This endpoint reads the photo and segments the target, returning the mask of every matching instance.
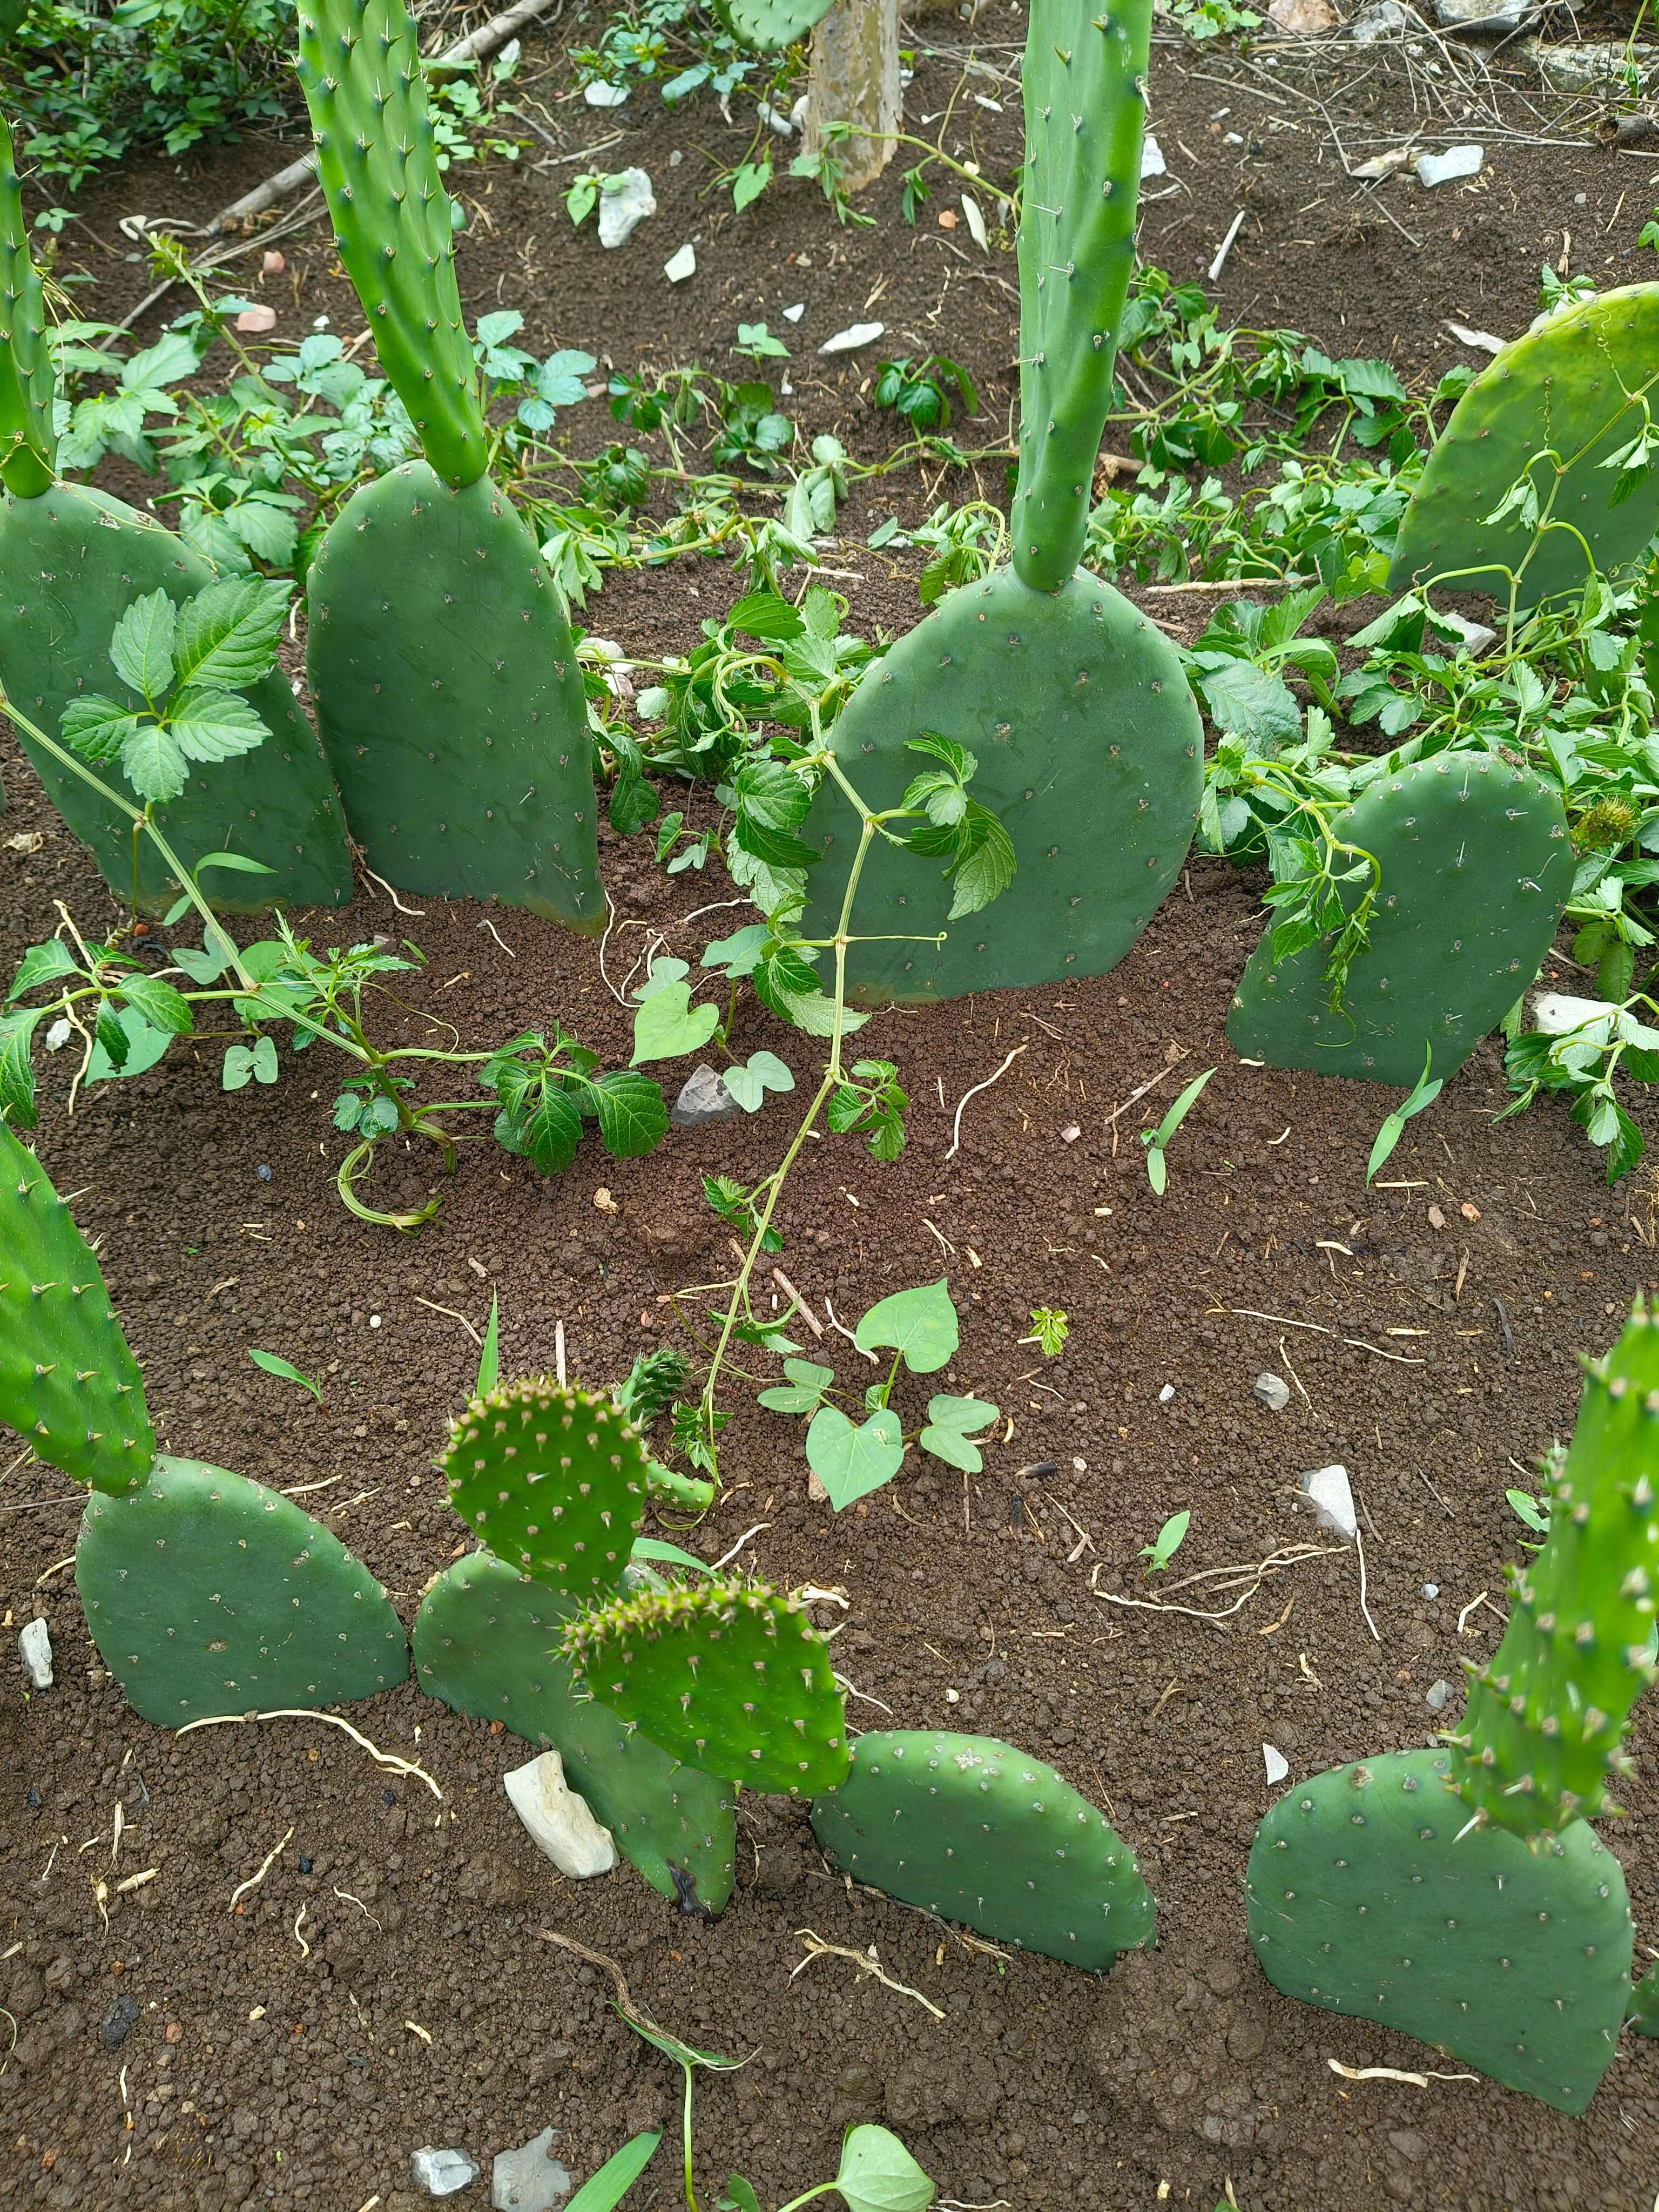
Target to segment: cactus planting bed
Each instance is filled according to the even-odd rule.
[[[671,2071],[621,2025],[603,1975],[540,1938],[553,1929],[616,1960],[649,2012],[705,2049],[750,2063],[704,2081],[696,2107],[699,2173],[741,2166],[770,2203],[831,2167],[842,2129],[883,2120],[960,2205],[1122,2212],[1161,2202],[1244,2212],[1646,2212],[1659,2179],[1659,2057],[1629,2035],[1584,2118],[1573,2119],[1364,2021],[1280,1996],[1253,1957],[1245,1891],[1265,1743],[1291,1784],[1391,1753],[1423,1752],[1489,1659],[1522,1533],[1504,1502],[1578,1401],[1575,1348],[1606,1346],[1655,1261],[1656,1187],[1635,1176],[1610,1194],[1595,1158],[1548,1103],[1495,1129],[1502,1062],[1490,1039],[1411,1124],[1377,1187],[1363,1168],[1394,1091],[1243,1064],[1226,1041],[1235,982],[1261,929],[1255,877],[1206,859],[1158,873],[1173,882],[1144,937],[1103,977],[877,1014],[858,1048],[899,1064],[912,1103],[902,1157],[879,1166],[851,1139],[809,1146],[779,1216],[782,1266],[826,1333],[803,1344],[856,1392],[860,1354],[829,1325],[943,1274],[962,1337],[945,1372],[900,1377],[895,1403],[909,1427],[933,1387],[994,1399],[1002,1416],[966,1475],[912,1453],[890,1486],[835,1515],[807,1495],[801,1427],[732,1393],[724,1492],[704,1522],[646,1504],[645,1528],[796,1587],[851,1688],[854,1729],[910,1732],[854,1759],[854,1783],[816,1817],[805,1800],[743,1795],[730,1850],[706,1846],[701,1881],[732,1901],[708,1923],[675,1911],[686,1821],[727,1837],[725,1782],[669,1791],[636,1765],[653,1887],[628,1866],[582,1885],[561,1882],[508,1807],[500,1778],[542,1739],[564,1658],[535,1678],[562,1609],[470,1549],[473,1524],[526,1558],[537,1538],[479,1487],[466,1522],[432,1463],[470,1390],[492,1292],[504,1376],[550,1368],[561,1322],[572,1371],[596,1386],[673,1336],[662,1294],[726,1270],[726,1234],[699,1180],[776,1158],[793,1102],[616,1161],[591,1139],[561,1178],[470,1146],[454,1178],[382,1147],[374,1202],[417,1209],[441,1185],[442,1212],[416,1239],[366,1227],[332,1186],[349,1139],[311,1103],[316,1054],[229,1097],[216,1050],[178,1048],[70,1117],[62,1062],[46,1063],[39,1157],[88,1237],[142,1368],[144,1413],[174,1466],[147,1501],[95,1498],[83,1583],[155,1665],[173,1631],[111,1532],[127,1516],[187,1546],[198,1497],[228,1469],[300,1497],[284,1515],[344,1680],[395,1668],[387,1618],[342,1540],[410,1627],[425,1601],[430,1686],[504,1722],[453,1711],[412,1680],[345,1710],[371,1741],[431,1774],[387,1771],[313,1718],[228,1726],[179,1738],[136,1716],[88,1638],[68,1558],[83,1495],[64,1477],[0,1453],[0,2198],[9,2207],[415,2211],[409,2154],[445,2143],[486,2162],[551,2124],[572,2171],[586,2174],[636,2130],[673,2124]],[[891,339],[947,345],[978,379],[995,415],[1012,398],[1012,306],[956,253],[966,231],[842,231],[805,192],[760,205],[746,233],[709,216],[692,157],[710,112],[630,132],[664,212],[632,251],[601,259],[566,227],[544,174],[483,172],[461,267],[468,315],[520,303],[548,342],[576,343],[621,362],[720,358],[737,314],[771,316],[805,292],[811,343],[855,318],[878,276]],[[1446,316],[1517,327],[1565,189],[1587,195],[1582,227],[1622,254],[1642,213],[1594,159],[1516,147],[1498,195],[1412,204],[1429,252],[1320,194],[1315,137],[1224,135],[1261,122],[1159,46],[1156,126],[1217,196],[1149,203],[1143,238],[1184,275],[1208,261],[1237,188],[1251,218],[1217,293],[1233,320],[1292,322],[1407,368],[1443,365]],[[426,956],[393,1033],[413,1043],[447,1021],[489,1040],[557,1018],[625,1066],[632,1018],[607,988],[598,946],[532,914],[410,895],[404,915],[372,885],[349,908],[299,919],[323,945],[409,930]],[[1074,1821],[1077,1856],[1137,1936],[1157,1899],[1157,1948],[1127,1952],[1103,1979],[1004,1943],[1002,1956],[858,1882],[1030,1933],[1021,1890]],[[896,1838],[896,1746],[924,1773],[940,1731],[1005,1741],[1046,1820],[944,1856]],[[1,737],[0,975],[50,933],[56,900],[101,918],[100,884]],[[647,839],[599,833],[614,906],[605,967],[614,979],[652,928],[692,962],[732,895],[719,866],[668,878]],[[644,653],[684,652],[736,593],[714,565],[611,580],[586,624]],[[866,557],[873,526],[926,512],[914,478],[859,491],[843,511],[847,626],[911,625],[920,556]],[[1599,1833],[1622,1865],[1641,1957],[1659,1948],[1651,1711],[1634,1728],[1638,1775]],[[204,214],[274,165],[270,148],[220,155],[190,182],[136,165],[92,207],[105,230],[133,206]],[[321,232],[289,244],[273,297],[296,335],[320,314],[360,327]],[[1340,1462],[1359,1498],[1360,1557],[1297,1512],[1297,1475]],[[860,371],[812,361],[804,336],[801,422],[882,442],[853,410]],[[1218,1069],[1171,1146],[1160,1201],[1137,1139],[1190,1077]],[[822,1056],[747,1002],[732,1042],[781,1054],[803,1090]],[[24,1702],[11,1635],[42,1614],[52,1629],[55,1685]],[[191,1556],[191,1602],[219,1606],[240,1522]],[[274,1577],[244,1638],[259,1680],[286,1617]],[[83,313],[131,306],[143,273],[87,251],[103,283]],[[1385,71],[1356,130],[1405,129],[1409,91]],[[698,224],[708,280],[668,292],[661,260]],[[945,1784],[967,1819],[998,1747],[969,1747]],[[1171,1514],[1191,1531],[1161,1583],[1139,1549]],[[592,1710],[563,1747],[599,1776],[611,1725]],[[245,1350],[281,1352],[319,1383],[322,1401],[259,1370]],[[1328,1545],[1214,1596],[1216,1571]],[[1070,1317],[1053,1359],[1028,1341],[1033,1309]],[[932,112],[957,82],[937,58],[909,97]],[[988,163],[1017,143],[1011,119],[980,110]],[[1130,595],[1189,639],[1191,604]],[[41,1418],[70,1422],[69,1386],[42,1376]],[[571,416],[579,449],[605,435],[600,409]],[[1036,1917],[1050,1948],[1077,1940],[1067,1915]],[[1290,1386],[1270,1410],[1251,1384],[1267,1370]]]

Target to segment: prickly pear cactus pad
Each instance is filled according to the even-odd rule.
[[[472,1401],[453,1427],[441,1463],[451,1485],[451,1503],[495,1555],[556,1592],[582,1601],[614,1589],[626,1567],[644,1510],[647,1457],[642,1440],[607,1394],[591,1394],[540,1376],[514,1381]]]
[[[1133,263],[1152,0],[1123,0],[1098,12],[1076,0],[1032,0],[1023,72],[1026,157],[1019,237],[1021,404],[1018,481],[1011,515],[1013,564],[1022,579],[1036,590],[1054,591],[1073,574],[1085,546],[1097,449],[1112,398],[1115,343]]]
[[[1526,1566],[1511,1570],[1509,1625],[1491,1661],[1468,1668],[1472,1680],[1451,1771],[1460,1796],[1479,1818],[1531,1841],[1609,1809],[1607,1782],[1631,1769],[1621,1747],[1632,1705],[1655,1677],[1648,1650],[1659,1559],[1659,1322],[1639,1303],[1616,1345],[1603,1360],[1584,1362],[1584,1388],[1571,1449],[1549,1482],[1550,1534]]]
[[[1261,1825],[1249,1861],[1246,1881],[1249,1942],[1268,1978],[1284,1993],[1328,2010],[1358,2016],[1412,2035],[1499,2081],[1566,2112],[1582,2112],[1611,2061],[1631,1994],[1632,1926],[1620,1863],[1583,1822],[1576,1823],[1535,1856],[1517,1838],[1492,1828],[1462,1835],[1465,1811],[1447,1787],[1449,1753],[1425,1750],[1395,1753],[1323,1773],[1286,1791]]]
[[[836,1787],[849,1770],[844,1708],[823,1640],[793,1601],[760,1586],[710,1582],[695,1588],[641,1595],[587,1613],[568,1626],[562,1643],[565,1657],[581,1672],[593,1696],[686,1762],[760,1792],[807,1794]]]
[[[113,1310],[99,1265],[36,1158],[0,1121],[0,1418],[29,1442],[39,1458],[106,1494],[120,1497],[143,1486],[155,1451],[139,1371]]]
[[[735,1865],[735,1801],[728,1785],[678,1761],[598,1700],[574,1694],[572,1673],[557,1651],[561,1634],[574,1610],[571,1603],[481,1551],[453,1565],[427,1589],[412,1632],[416,1674],[421,1687],[455,1710],[496,1721],[537,1747],[559,1750],[570,1781],[644,1880],[684,1910],[713,1918],[730,1899]]]
[[[76,1579],[94,1641],[132,1707],[144,1720],[174,1728],[198,1718],[289,1707],[349,1703],[406,1679],[409,1651],[402,1626],[380,1584],[335,1535],[291,1501],[248,1479],[204,1463],[161,1455],[143,1488],[122,1500],[92,1499],[84,1513],[76,1550]]]
[[[1517,573],[1517,605],[1582,586],[1588,572],[1586,545],[1602,574],[1623,578],[1644,554],[1659,526],[1659,470],[1607,464],[1640,444],[1659,375],[1659,283],[1617,289],[1553,316],[1502,350],[1467,388],[1429,456],[1401,524],[1389,578],[1395,592],[1437,576],[1447,576],[1449,589],[1484,589],[1506,601],[1510,586],[1501,568]],[[1526,480],[1531,490],[1511,501],[1511,487]]]
[[[752,50],[765,53],[779,52],[807,35],[828,12],[834,0],[716,0],[716,10],[738,42]]]
[[[985,1936],[1093,1972],[1105,1972],[1121,1952],[1152,1944],[1156,1907],[1129,1848],[1103,1816],[1048,1765],[994,1738],[919,1731],[867,1733],[856,1740],[849,1778],[839,1789],[814,1801],[811,1818],[819,1844],[837,1867],[855,1879]]]
[[[453,491],[424,462],[410,462],[355,492],[327,531],[307,576],[307,666],[321,738],[369,867],[416,895],[491,896],[585,928],[600,926],[605,911],[597,873],[597,821],[582,683],[562,606],[526,526],[488,477]]]
[[[1226,1032],[1238,1054],[1273,1065],[1412,1086],[1424,1075],[1425,1050],[1431,1049],[1431,1073],[1449,1077],[1529,986],[1557,926],[1572,882],[1575,861],[1559,799],[1542,779],[1484,753],[1442,754],[1374,782],[1334,819],[1335,835],[1376,860],[1382,872],[1365,946],[1349,965],[1341,1007],[1333,1012],[1322,973],[1328,948],[1318,941],[1279,963],[1273,961],[1271,925],[1250,958],[1234,998]]]
[[[366,312],[380,364],[404,404],[434,469],[453,488],[466,485],[483,475],[488,454],[476,368],[462,315],[453,258],[453,226],[425,94],[416,31],[402,0],[313,0],[300,10],[298,70],[313,124],[318,168],[342,260]]]
[[[946,925],[952,895],[937,865],[878,842],[869,848],[850,924],[855,936],[930,936],[945,930],[946,943],[853,943],[847,952],[849,994],[863,1002],[945,999],[975,991],[1104,974],[1119,962],[1142,932],[1178,874],[1193,835],[1201,790],[1201,723],[1174,647],[1119,593],[1081,574],[1054,592],[1035,592],[1006,570],[953,592],[870,670],[836,724],[831,742],[850,781],[871,807],[896,805],[917,768],[907,741],[929,733],[952,738],[976,757],[972,795],[1000,817],[1014,844],[1018,868],[1011,890],[986,910]],[[836,785],[826,780],[799,834],[824,855],[808,872],[807,936],[833,936],[859,832],[858,816]]]
[[[3,118],[0,117],[0,481],[16,496],[30,497],[46,490],[53,482],[56,439],[52,419],[55,381],[46,342],[41,284],[32,261],[11,137]]]

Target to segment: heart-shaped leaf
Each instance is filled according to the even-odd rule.
[[[790,1383],[761,1391],[757,1401],[761,1407],[786,1414],[801,1414],[814,1412],[822,1403],[828,1388],[834,1381],[834,1370],[809,1361],[787,1358],[783,1365]]]
[[[684,980],[674,980],[652,993],[641,1005],[635,1016],[631,1066],[637,1066],[647,1061],[678,1057],[700,1049],[720,1024],[717,1006],[709,1002],[691,1007],[690,986]]]
[[[877,2124],[860,2124],[850,2129],[844,2141],[836,2186],[851,2212],[924,2212],[935,2200],[935,2185],[895,2135]]]
[[[890,1409],[878,1410],[860,1426],[836,1407],[824,1406],[815,1415],[806,1438],[806,1456],[836,1512],[885,1484],[899,1470],[904,1455],[898,1415]]]
[[[999,1418],[999,1408],[988,1401],[951,1395],[935,1395],[928,1401],[927,1422],[918,1438],[922,1449],[951,1466],[970,1474],[981,1472],[983,1464],[979,1449],[967,1439]]]
[[[945,1279],[891,1295],[871,1308],[858,1323],[854,1340],[860,1349],[867,1352],[884,1346],[897,1349],[911,1372],[929,1374],[944,1367],[956,1352],[959,1340],[957,1318]]]
[[[793,1074],[781,1060],[768,1051],[760,1051],[751,1055],[746,1065],[735,1064],[725,1072],[722,1080],[729,1095],[746,1113],[757,1111],[768,1090],[787,1091],[794,1089]]]

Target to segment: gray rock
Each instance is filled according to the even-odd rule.
[[[551,1748],[503,1777],[504,1788],[520,1820],[543,1852],[570,1879],[580,1880],[607,1873],[617,1864],[617,1855],[611,1833],[595,1818],[585,1799],[570,1789],[566,1780],[560,1753]]]
[[[1442,627],[1452,629],[1472,654],[1480,655],[1498,641],[1498,631],[1491,626],[1473,621],[1454,611],[1442,612],[1436,611],[1436,621]]]
[[[1334,1464],[1300,1474],[1297,1486],[1315,1509],[1319,1528],[1337,1534],[1343,1544],[1352,1544],[1358,1530],[1349,1474],[1343,1465]]]
[[[1659,68],[1634,58],[1623,42],[1587,40],[1546,46],[1537,40],[1529,40],[1526,46],[1545,83],[1555,90],[1571,94],[1594,90],[1607,96],[1627,91],[1639,94],[1651,91],[1659,81]],[[1634,56],[1640,56],[1644,50],[1637,48]]]
[[[482,2169],[464,2149],[422,2147],[411,2153],[411,2174],[416,2185],[434,2197],[451,2196],[471,2185],[479,2176]]]
[[[1440,1593],[1438,1585],[1431,1582],[1425,1582],[1421,1587],[1420,1594],[1425,1600],[1432,1601],[1437,1598]]]
[[[631,167],[612,178],[608,178],[602,187],[599,208],[599,234],[601,246],[611,250],[622,246],[642,221],[657,214],[657,204],[647,173],[639,167]]]
[[[1425,1702],[1431,1710],[1438,1712],[1443,1711],[1453,1694],[1453,1685],[1441,1678],[1436,1680],[1425,1693]]]
[[[690,279],[696,272],[696,258],[693,243],[686,242],[664,264],[664,275],[671,283],[678,284]]]
[[[114,1997],[101,2018],[99,2027],[100,2040],[106,2050],[116,2051],[122,2046],[139,2015],[140,2007],[137,2000],[125,1992]]]
[[[670,1111],[670,1123],[678,1127],[692,1128],[743,1117],[742,1110],[728,1092],[719,1073],[706,1064],[699,1065],[688,1078]]]
[[[47,1624],[44,1618],[37,1618],[28,1622],[19,1633],[18,1642],[21,1662],[33,1689],[42,1691],[53,1686],[52,1654]]]
[[[1402,35],[1408,27],[1407,12],[1398,0],[1375,0],[1375,3],[1363,9],[1351,24],[1349,35],[1355,43],[1368,45],[1383,39]]]
[[[497,2154],[493,2161],[491,2202],[493,2212],[557,2212],[573,2191],[573,2177],[551,2154],[556,2130],[550,2126],[519,2149]]]
[[[1278,1412],[1285,1410],[1290,1402],[1289,1386],[1278,1376],[1269,1371],[1264,1371],[1257,1375],[1252,1386],[1253,1395],[1269,1409]]]
[[[1413,167],[1419,183],[1427,187],[1478,176],[1485,163],[1484,147],[1475,144],[1457,145],[1437,153],[1426,153],[1419,156]]]
[[[1434,16],[1439,27],[1471,38],[1506,38],[1531,24],[1542,12],[1534,0],[1435,0]]]

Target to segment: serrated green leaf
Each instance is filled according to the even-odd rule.
[[[185,787],[189,772],[185,751],[173,734],[156,721],[137,721],[122,743],[121,769],[137,795],[148,802],[162,803],[177,797]]]
[[[668,1115],[659,1087],[649,1079],[628,1070],[611,1070],[595,1079],[592,1091],[602,1143],[613,1158],[640,1158],[656,1149],[667,1132]]]
[[[953,898],[947,919],[954,921],[982,909],[995,900],[1014,878],[1017,863],[1012,840],[999,818],[970,799],[961,829],[970,839],[969,851],[945,872],[953,887]]]
[[[6,998],[8,1006],[44,982],[82,974],[74,956],[63,940],[54,938],[28,947],[22,957]]]
[[[212,583],[178,610],[173,656],[179,684],[241,690],[256,683],[275,665],[276,645],[292,596],[292,586],[285,580],[246,577]]]
[[[30,1053],[33,1028],[46,1009],[27,1009],[0,1014],[0,1116],[14,1127],[32,1128],[36,1126],[35,1090]]]
[[[138,726],[137,717],[118,703],[94,693],[69,702],[60,717],[60,734],[66,747],[88,762],[98,763],[117,758],[125,743]]]
[[[117,621],[110,642],[109,656],[121,678],[152,703],[163,697],[174,678],[173,652],[177,624],[176,611],[166,591],[159,589],[134,600]]]
[[[245,698],[231,691],[193,686],[180,693],[171,708],[168,720],[172,735],[189,759],[203,763],[221,761],[251,751],[270,735],[268,727]]]

